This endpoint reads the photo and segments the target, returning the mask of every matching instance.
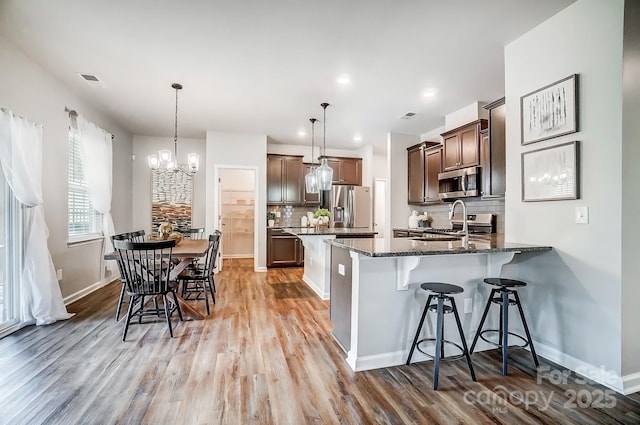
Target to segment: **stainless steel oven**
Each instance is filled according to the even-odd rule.
[[[480,167],[470,167],[441,173],[438,174],[439,188],[439,199],[454,199],[466,197],[474,197],[480,195],[480,186],[481,182],[480,175]]]

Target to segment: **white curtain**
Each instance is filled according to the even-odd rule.
[[[71,317],[64,304],[56,276],[56,272],[47,246],[48,230],[45,222],[42,201],[42,126],[31,122],[8,111],[0,109],[0,163],[6,179],[12,191],[18,200],[25,207],[25,250],[24,264],[20,279],[21,321],[26,324],[44,325]]]
[[[103,229],[104,241],[103,250],[105,254],[113,252],[113,246],[110,238],[115,232],[111,214],[112,192],[112,135],[79,115],[75,119],[75,125],[71,128],[76,132],[84,177],[86,182],[89,199],[94,209],[103,216]],[[111,274],[115,274],[117,269],[115,260],[106,262],[102,259],[101,274],[103,273],[105,263]]]

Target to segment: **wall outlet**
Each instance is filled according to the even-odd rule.
[[[575,223],[580,224],[588,224],[589,222],[589,211],[588,207],[576,207],[575,210]]]
[[[473,306],[472,305],[472,298],[465,298],[464,300],[463,311],[465,314],[470,313],[472,313]]]
[[[57,276],[57,280],[60,281],[63,279],[62,269],[58,269],[56,272]]]

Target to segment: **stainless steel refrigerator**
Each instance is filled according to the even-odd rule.
[[[355,227],[372,228],[372,201],[371,190],[369,187],[357,186],[333,185],[331,192],[330,202],[331,222],[332,227]]]

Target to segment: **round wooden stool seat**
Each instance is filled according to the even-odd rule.
[[[484,282],[491,285],[509,288],[512,287],[522,287],[527,286],[527,283],[522,281],[512,279],[502,278],[484,278]]]
[[[420,285],[421,289],[433,292],[434,293],[442,295],[456,294],[463,293],[463,288],[459,286],[446,283],[438,282],[427,282]]]

